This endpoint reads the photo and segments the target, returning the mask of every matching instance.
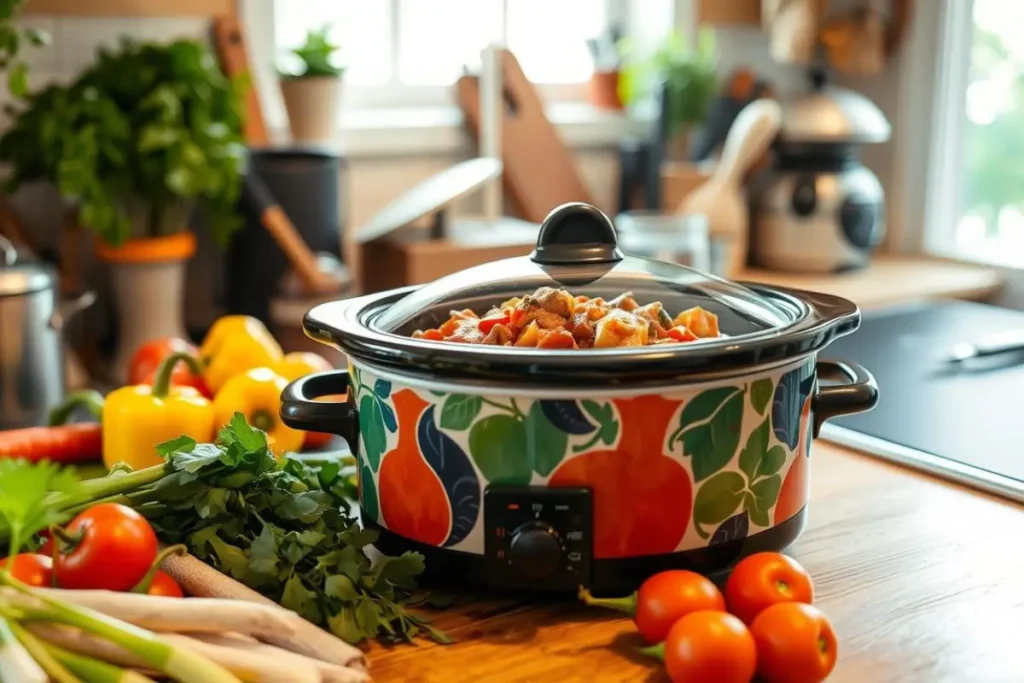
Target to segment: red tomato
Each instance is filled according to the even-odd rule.
[[[758,671],[768,683],[820,683],[830,674],[835,665],[837,657],[837,638],[829,620],[819,609],[807,604],[790,602],[777,604],[764,609],[754,620],[750,629],[757,648]]]
[[[714,583],[702,575],[687,570],[668,570],[654,575],[645,581],[637,592],[635,622],[639,631],[648,643],[657,643],[663,641],[674,623],[687,614],[704,610],[725,611],[725,600]]]
[[[310,432],[308,431],[304,433],[303,450],[319,450],[324,448],[333,440],[333,435],[329,433],[319,432]]]
[[[669,676],[674,683],[693,683],[699,681],[719,683],[750,683],[755,673],[756,661],[756,648],[754,639],[742,622],[733,615],[724,612],[707,610],[691,613],[681,618],[671,627],[664,644],[664,661]]]
[[[50,557],[36,553],[23,553],[10,558],[0,559],[0,568],[8,568],[14,578],[30,586],[39,587],[50,587],[52,583],[52,562]]]
[[[161,570],[157,570],[155,573],[147,594],[155,596],[183,598],[184,592],[174,579]]]
[[[58,554],[54,566],[58,586],[69,589],[105,589],[115,591],[129,591],[142,580],[157,557],[158,545],[156,536],[148,522],[134,510],[120,504],[106,503],[93,506],[77,516],[66,528],[68,535],[81,538],[73,546]]]
[[[794,560],[780,553],[762,552],[747,557],[735,567],[726,584],[725,593],[729,611],[749,625],[762,610],[775,604],[789,602],[813,603],[813,583],[807,571]]]

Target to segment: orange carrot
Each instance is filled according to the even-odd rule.
[[[32,461],[48,460],[65,464],[100,460],[102,451],[102,428],[100,423],[78,423],[66,425],[25,428],[0,431],[0,458],[22,458]]]

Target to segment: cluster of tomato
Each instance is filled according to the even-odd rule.
[[[75,517],[67,526],[47,534],[47,540],[37,553],[23,553],[0,561],[0,567],[6,567],[15,578],[31,586],[71,589],[97,589],[124,592],[134,592],[170,597],[183,597],[183,591],[173,578],[158,568],[163,559],[155,533],[145,518],[131,508],[116,503],[102,503],[90,507]]]
[[[736,566],[726,583],[724,595],[712,581],[698,573],[682,570],[670,570],[651,576],[632,597],[634,620],[641,635],[651,646],[642,652],[662,658],[672,682],[713,681],[717,683],[749,683],[757,673],[765,683],[818,683],[827,677],[835,665],[837,654],[837,639],[828,618],[812,604],[814,595],[813,583],[807,571],[792,559],[782,554],[765,552],[749,556]],[[591,604],[606,602],[588,597],[584,599]]]

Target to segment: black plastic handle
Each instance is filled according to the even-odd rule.
[[[620,262],[624,257],[617,244],[617,236],[615,228],[609,217],[592,205],[581,203],[566,203],[552,210],[540,226],[536,247],[530,257],[534,262],[547,265],[561,265]]]
[[[359,425],[357,408],[351,398],[344,402],[319,402],[314,399],[324,396],[350,393],[349,374],[347,370],[332,370],[303,377],[290,383],[282,393],[282,404],[280,413],[283,423],[295,429],[330,433],[343,437],[353,454],[358,450]]]
[[[878,386],[870,372],[857,363],[843,361],[818,360],[817,371],[820,378],[846,381],[842,384],[820,387],[812,399],[812,408],[814,436],[817,437],[824,422],[835,417],[865,412],[872,409],[878,403]]]

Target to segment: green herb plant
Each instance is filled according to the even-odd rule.
[[[329,35],[330,25],[326,25],[308,32],[302,45],[289,51],[291,61],[296,63],[298,68],[294,70],[282,70],[282,76],[293,78],[322,77],[340,77],[344,72],[344,67],[338,64],[337,57],[340,52],[340,47],[332,41]]]
[[[50,181],[56,185],[64,199],[76,205],[80,221],[111,245],[120,245],[127,239],[163,236],[186,230],[190,211],[197,203],[203,208],[216,240],[224,245],[240,222],[235,205],[241,191],[243,154],[241,90],[245,83],[225,77],[209,50],[198,41],[181,40],[165,45],[124,40],[118,50],[100,50],[98,61],[67,85],[54,85],[28,95],[13,113],[13,124],[0,139],[0,161],[9,164],[12,172],[5,188],[9,193],[29,181]]]
[[[18,28],[15,20],[25,0],[0,0],[0,70],[7,70],[8,91],[16,98],[24,97],[28,91],[28,64],[18,57],[24,40],[34,47],[48,45],[51,39],[49,33],[33,28]]]
[[[267,444],[266,434],[247,424],[242,414],[236,414],[214,444],[199,444],[185,436],[159,446],[166,464],[135,471],[117,466],[107,477],[81,482],[73,494],[57,494],[62,522],[98,502],[118,502],[135,508],[150,521],[162,542],[185,544],[192,554],[352,644],[373,636],[389,640],[410,640],[420,634],[447,643],[445,635],[405,607],[427,600],[416,591],[415,579],[424,569],[424,556],[409,552],[397,557],[379,556],[372,563],[366,551],[378,533],[361,529],[353,512],[354,468],[349,460],[335,457],[316,461],[297,457],[277,460]],[[0,541],[14,531],[0,523]]]
[[[716,47],[714,32],[705,26],[700,30],[696,49],[692,48],[679,32],[673,32],[652,55],[642,55],[633,41],[624,38],[621,48],[625,65],[619,85],[619,96],[626,105],[633,105],[655,96],[664,84],[666,100],[665,106],[669,136],[680,134],[687,135],[692,128],[704,123],[712,100],[718,88]]]

